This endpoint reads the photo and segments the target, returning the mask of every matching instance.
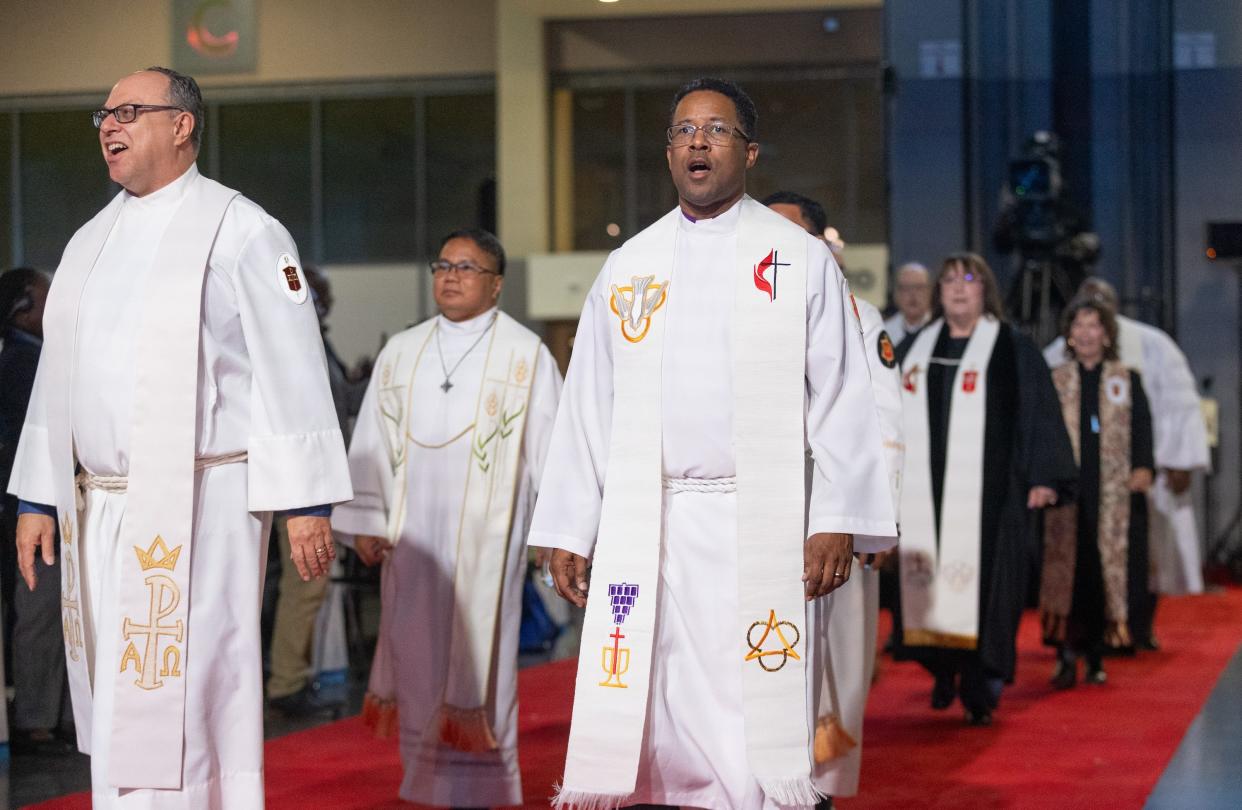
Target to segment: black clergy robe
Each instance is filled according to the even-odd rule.
[[[1076,561],[1069,631],[1071,646],[1077,650],[1097,654],[1102,643],[1106,619],[1103,577],[1099,548],[1098,527],[1100,492],[1100,445],[1098,428],[1101,366],[1088,370],[1080,366],[1080,470],[1078,486],[1077,511]],[[1149,603],[1147,498],[1143,493],[1132,493],[1130,499],[1127,559],[1127,584],[1130,619],[1142,622]],[[1130,371],[1131,411],[1130,469],[1146,468],[1154,471],[1153,433],[1150,408],[1138,373]]]
[[[1037,346],[1026,336],[1003,322],[987,368],[985,397],[984,470],[982,493],[978,645],[976,651],[904,645],[899,597],[894,612],[894,658],[919,661],[935,671],[948,662],[975,659],[986,672],[1007,682],[1013,679],[1016,633],[1040,550],[1039,514],[1026,508],[1028,493],[1034,485],[1056,489],[1059,503],[1072,499],[1078,472],[1050,372]],[[926,374],[932,485],[936,522],[939,526],[944,479],[954,471],[945,469],[952,394],[957,381],[957,365],[932,362]],[[963,354],[967,340],[950,338],[947,326],[941,330],[932,357],[955,361]],[[901,348],[906,351],[913,342],[905,341]]]

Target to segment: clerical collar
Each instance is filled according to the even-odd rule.
[[[491,323],[497,311],[495,305],[479,315],[467,320],[454,322],[443,316],[439,315],[439,328],[450,334],[474,334],[487,328]]]
[[[157,207],[177,202],[181,199],[190,186],[199,175],[196,164],[192,164],[180,177],[163,187],[142,197],[138,197],[126,192],[125,204],[136,206],[140,208]]]
[[[678,222],[681,228],[692,234],[723,234],[735,232],[739,223],[742,202],[749,198],[744,194],[733,206],[715,217],[709,218],[693,219],[683,210]]]

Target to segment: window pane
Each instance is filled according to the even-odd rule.
[[[12,182],[11,171],[11,151],[12,141],[11,137],[12,115],[0,114],[0,270],[10,267],[15,263],[12,253],[12,241],[11,236],[12,222],[11,199]]]
[[[636,92],[635,106],[636,112],[638,227],[645,228],[677,205],[677,193],[670,176],[666,154],[667,137],[666,132],[670,122],[670,104],[678,85],[671,84],[665,88],[646,89]]]
[[[758,110],[759,161],[747,176],[747,193],[758,200],[777,190],[796,191],[823,203],[831,225],[838,228],[847,242],[883,242],[886,238],[886,212],[882,99],[874,81],[866,79],[753,82],[745,85]],[[638,225],[645,228],[674,206],[677,200],[665,160],[663,133],[676,85],[661,89],[642,89],[636,94],[636,127],[638,143]]]
[[[303,261],[313,262],[310,127],[310,103],[293,103],[233,104],[222,106],[219,113],[220,182],[239,191],[257,203],[286,227],[293,236]]]
[[[24,113],[20,115],[21,135],[21,187],[23,236],[26,264],[50,271],[56,267],[66,244],[75,231],[98,212],[118,189],[110,180],[101,154],[97,131],[92,127],[87,111],[73,111]]]
[[[409,260],[415,258],[415,140],[414,101],[410,97],[398,98],[325,101],[322,108],[324,229],[325,262],[347,262]]]
[[[618,247],[629,234],[623,233],[625,212],[624,188],[625,131],[624,124],[625,104],[623,91],[577,91],[573,96],[573,198],[570,202],[574,207],[574,250],[604,250]]]
[[[494,233],[496,229],[495,95],[463,95],[426,98],[427,189],[428,199],[427,224],[428,252],[434,252],[443,236],[455,229],[463,227],[482,227]]]
[[[748,176],[748,192],[758,199],[778,190],[796,191],[821,202],[825,207],[830,225],[839,229],[846,242],[884,242],[884,205],[883,144],[879,90],[872,81],[847,79],[791,82],[755,82],[747,87],[758,108],[761,151],[758,163]]]

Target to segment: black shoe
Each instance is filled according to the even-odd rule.
[[[965,720],[968,725],[974,727],[988,727],[992,725],[992,715],[991,711],[984,709],[973,710],[968,707],[965,711]]]
[[[289,717],[330,717],[334,715],[340,706],[340,702],[331,702],[321,699],[308,684],[298,691],[289,695],[273,698],[269,698],[268,703],[272,708]]]
[[[1148,651],[1153,652],[1158,651],[1162,648],[1154,636],[1142,641],[1136,642],[1135,646],[1138,651]]]
[[[931,708],[935,710],[942,710],[948,708],[953,702],[957,695],[957,688],[952,674],[947,676],[936,676],[931,695]]]
[[[54,732],[38,731],[14,730],[9,742],[11,751],[14,756],[62,756],[76,751],[76,745],[58,737]]]
[[[1093,685],[1104,685],[1107,681],[1107,675],[1101,664],[1097,663],[1088,663],[1084,679],[1084,682]]]
[[[1069,689],[1074,687],[1076,683],[1077,673],[1077,662],[1073,660],[1067,660],[1063,658],[1058,660],[1057,666],[1050,682],[1054,689],[1061,690]]]

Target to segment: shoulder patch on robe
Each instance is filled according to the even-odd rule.
[[[309,291],[307,282],[301,268],[294,257],[287,253],[283,253],[278,257],[276,265],[277,282],[288,298],[295,304],[302,304],[307,300]]]
[[[891,340],[886,330],[881,330],[877,342],[877,350],[881,363],[887,368],[894,368],[896,364],[896,360],[895,351]]]

